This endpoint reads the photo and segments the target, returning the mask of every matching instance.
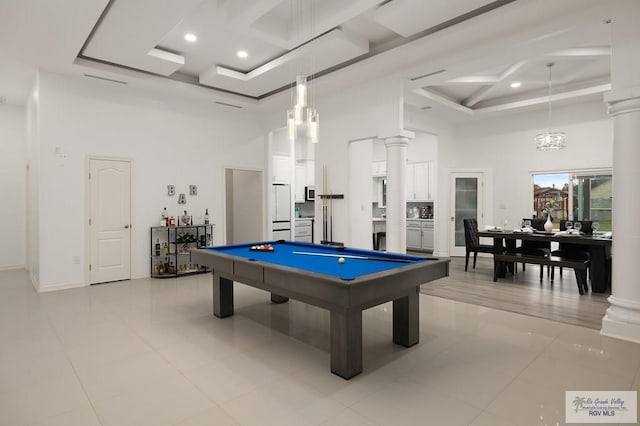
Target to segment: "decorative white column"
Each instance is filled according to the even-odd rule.
[[[402,136],[392,136],[384,139],[386,148],[387,170],[386,226],[386,250],[391,252],[406,253],[406,172],[407,150],[409,138]]]
[[[640,276],[636,271],[638,249],[640,245],[640,222],[638,216],[640,209],[640,200],[638,186],[640,179],[640,119],[640,76],[637,71],[640,67],[640,27],[637,22],[637,18],[640,14],[640,3],[633,0],[618,2],[612,21],[612,51],[611,74],[612,90],[604,97],[609,109],[609,113],[613,118],[614,141],[613,146],[613,200],[612,293],[608,300],[611,305],[603,319],[601,334],[640,343]]]
[[[640,277],[636,271],[638,250],[640,246],[640,222],[637,217],[640,210],[640,197],[638,197],[638,184],[640,180],[640,143],[640,97],[616,101],[609,100],[609,113],[613,116],[614,130],[613,167],[613,202],[612,293],[608,300],[611,305],[603,318],[601,334],[640,343]]]

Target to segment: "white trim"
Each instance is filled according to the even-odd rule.
[[[477,178],[479,186],[477,190],[478,197],[477,204],[477,217],[479,229],[483,227],[487,211],[486,205],[488,196],[487,191],[487,171],[482,169],[449,169],[449,197],[448,218],[454,217],[455,189],[453,182],[456,177],[468,177]],[[447,232],[449,245],[449,256],[460,256],[460,247],[456,251],[454,228],[455,230],[455,221],[449,219],[448,222]]]
[[[17,269],[22,269],[26,270],[26,265],[24,264],[20,264],[22,265],[0,265],[0,271],[12,270]]]
[[[59,284],[51,284],[44,286],[39,287],[36,289],[37,293],[43,293],[55,291],[60,290],[78,288],[82,287],[86,287],[89,285],[80,281],[75,283]]]
[[[608,315],[605,315],[602,321],[602,328],[600,332],[601,335],[637,343],[640,343],[640,326],[636,324],[627,323],[611,319]]]

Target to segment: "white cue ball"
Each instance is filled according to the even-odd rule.
[[[340,263],[341,264],[345,263],[345,258],[341,257],[338,259],[339,264]]]

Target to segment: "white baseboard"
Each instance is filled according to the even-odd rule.
[[[23,263],[22,265],[1,265],[0,267],[0,271],[10,270],[19,269],[26,269],[26,267]]]
[[[86,287],[87,285],[81,281],[77,283],[55,284],[51,284],[49,285],[36,287],[37,293],[42,293],[60,290],[71,289],[75,288]]]

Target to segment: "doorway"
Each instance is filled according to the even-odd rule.
[[[226,244],[238,244],[259,241],[264,239],[264,184],[262,171],[226,168],[225,173],[225,224]]]
[[[94,158],[88,158],[88,208],[89,218],[88,222],[89,254],[88,270],[89,284],[93,284],[131,279],[131,161],[127,159]]]
[[[483,211],[484,195],[484,177],[483,173],[474,173],[456,172],[451,174],[451,185],[450,190],[451,194],[450,219],[450,234],[449,238],[450,244],[450,256],[465,256],[465,235],[464,231],[463,220],[472,218],[477,219],[480,226],[482,225],[484,215]]]

